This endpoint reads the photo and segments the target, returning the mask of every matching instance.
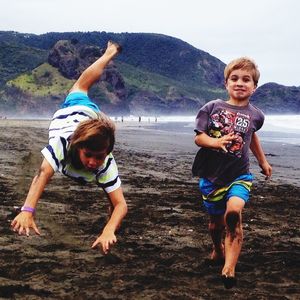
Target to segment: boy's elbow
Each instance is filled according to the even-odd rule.
[[[201,137],[200,138],[201,134],[202,133],[200,133],[196,135],[194,139],[195,144],[200,147],[202,146]]]
[[[50,164],[46,161],[44,160],[42,164],[39,169],[37,177],[41,177],[45,179],[46,179],[47,183],[50,180],[54,173],[54,171]]]

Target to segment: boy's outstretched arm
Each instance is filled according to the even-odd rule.
[[[38,173],[34,178],[32,182],[27,196],[25,202],[23,206],[27,210],[35,209],[39,199],[46,185],[54,174],[54,170],[45,158],[42,163]],[[40,234],[40,233],[35,223],[34,218],[34,213],[29,211],[21,211],[14,219],[11,223],[12,229],[20,234],[25,234],[29,237],[30,227],[34,230],[36,234]]]
[[[201,147],[215,149],[221,149],[225,152],[227,152],[226,145],[230,143],[231,141],[235,139],[235,136],[233,132],[223,136],[220,138],[213,138],[207,135],[206,133],[202,132],[198,132],[196,136],[195,137],[195,141],[196,145]]]
[[[254,132],[252,136],[251,145],[250,143],[250,148],[252,152],[256,158],[258,162],[260,167],[261,167],[262,171],[263,174],[266,175],[266,179],[268,179],[272,174],[272,168],[270,164],[268,162],[265,155],[260,142],[258,135]]]
[[[127,205],[123,193],[121,186],[119,188],[112,192],[108,194],[111,203],[113,207],[113,210],[111,216],[99,237],[98,237],[91,247],[94,248],[99,244],[104,254],[108,253],[112,245],[116,243],[117,239],[115,235],[115,232],[119,227],[123,219],[127,213]]]

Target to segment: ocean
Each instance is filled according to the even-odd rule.
[[[264,124],[262,128],[257,132],[259,136],[262,141],[271,142],[275,142],[285,144],[289,144],[300,145],[300,115],[266,115]],[[194,134],[193,130],[195,121],[195,116],[163,116],[155,117],[141,116],[141,126],[147,123],[151,123],[151,128],[164,131],[174,131],[189,134]],[[128,116],[123,119],[124,122],[129,121],[134,121],[139,122],[139,117],[135,116]]]
[[[261,141],[270,142],[275,142],[283,144],[287,144],[300,145],[300,115],[266,115],[264,125],[258,132]],[[141,121],[139,122],[139,116],[123,116],[123,122],[139,123],[141,127],[148,128],[150,127],[159,131],[176,132],[185,134],[194,135],[195,116],[141,116]],[[121,122],[121,117],[111,116],[111,119],[117,122]],[[33,118],[36,120],[48,120],[47,118],[43,119]],[[30,117],[25,120],[33,120]]]

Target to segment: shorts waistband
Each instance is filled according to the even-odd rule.
[[[100,110],[98,106],[94,103],[92,101],[86,93],[79,91],[75,91],[68,94],[64,102],[61,106],[63,108],[79,105],[87,106],[97,112],[100,112]]]
[[[230,188],[235,185],[240,185],[247,189],[249,191],[250,191],[252,186],[253,176],[252,174],[246,174],[240,176],[233,181],[227,185],[223,187],[216,187],[213,183],[206,179],[205,178],[201,179],[200,183],[200,187],[202,194],[203,200],[213,202],[217,201],[222,200],[225,195]]]

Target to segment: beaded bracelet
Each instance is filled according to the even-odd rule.
[[[27,206],[23,206],[21,209],[21,211],[30,212],[33,214],[35,213],[35,208],[32,208]]]

